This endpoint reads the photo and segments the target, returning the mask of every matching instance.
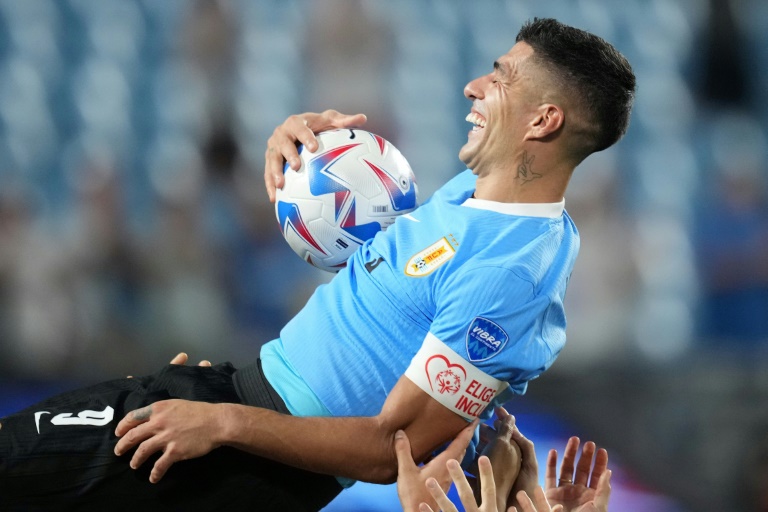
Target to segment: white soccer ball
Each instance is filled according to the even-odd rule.
[[[418,204],[416,180],[408,162],[393,145],[378,135],[360,129],[338,129],[317,134],[318,148],[314,153],[302,146],[298,147],[302,165],[296,172],[286,164],[284,168],[285,185],[276,193],[276,213],[282,234],[290,246],[302,259],[319,268],[331,272],[338,272],[358,247],[394,222],[397,216],[414,210]]]

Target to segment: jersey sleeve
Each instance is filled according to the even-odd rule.
[[[454,351],[475,368],[498,380],[507,382],[514,393],[525,393],[528,381],[536,377],[551,365],[565,342],[565,318],[561,302],[548,296],[537,296],[533,282],[509,268],[497,267],[475,267],[448,283],[450,289],[441,294],[429,333]]]
[[[506,401],[514,393],[521,394],[525,392],[528,381],[536,377],[551,365],[564,342],[565,319],[560,301],[537,296],[533,284],[508,268],[476,268],[446,284],[450,289],[440,294],[443,298],[437,305],[436,314],[430,329],[421,346],[406,370],[405,376],[438,402],[468,420],[489,415],[489,405]]]

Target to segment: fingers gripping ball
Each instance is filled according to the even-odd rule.
[[[284,168],[285,185],[276,193],[276,215],[282,234],[292,249],[304,260],[317,267],[330,272],[337,272],[346,265],[347,260],[363,243],[391,225],[399,215],[412,211],[418,204],[416,180],[407,161],[393,145],[378,135],[360,129],[340,129],[317,134],[318,148],[313,153],[302,146],[298,149],[302,165],[296,172],[286,164]]]

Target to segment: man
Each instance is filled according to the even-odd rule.
[[[113,409],[115,419],[127,412],[114,431],[120,439],[113,450],[162,488],[170,478],[183,488],[182,468],[204,467],[216,457],[233,456],[238,460],[205,469],[220,479],[236,464],[265,470],[250,483],[271,499],[279,491],[286,500],[291,497],[290,476],[273,485],[269,477],[286,467],[302,469],[297,510],[318,510],[351,480],[394,482],[397,470],[394,442],[397,431],[406,431],[416,461],[421,461],[464,429],[469,421],[490,416],[489,406],[525,390],[528,382],[549,367],[565,343],[564,293],[579,246],[578,232],[564,209],[563,197],[572,171],[585,157],[615,143],[626,131],[636,83],[629,64],[612,46],[595,36],[548,19],[524,24],[512,49],[496,61],[491,72],[470,82],[463,91],[472,104],[467,120],[474,125],[459,156],[469,168],[438,191],[428,202],[361,247],[330,283],[318,288],[303,310],[282,330],[280,338],[265,345],[257,362],[236,372],[229,366],[199,369],[173,366],[145,380],[139,407],[132,411],[124,402]],[[296,167],[296,141],[315,149],[315,132],[364,122],[364,116],[345,116],[329,111],[290,117],[268,140],[265,180],[271,199],[282,180],[283,160]],[[208,379],[229,387],[212,397],[209,387],[193,385],[197,378]],[[42,409],[33,408],[14,420],[14,430]],[[178,378],[187,383],[179,392],[164,391]],[[98,490],[121,480],[115,477],[91,486]],[[161,495],[161,491],[136,490],[129,498],[140,499],[143,492]],[[285,508],[271,500],[259,510]],[[99,421],[104,421],[104,403],[98,404]],[[214,451],[203,463],[190,460]],[[245,452],[258,456],[248,460],[238,458]],[[175,487],[164,495],[184,494]],[[239,487],[224,481],[222,490]],[[162,400],[173,396],[189,400]]]

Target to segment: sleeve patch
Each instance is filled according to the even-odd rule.
[[[507,383],[496,379],[480,370],[468,362],[431,333],[428,333],[421,348],[414,357],[405,373],[407,377],[424,391],[443,405],[470,421],[479,416],[496,395],[507,387]]]
[[[468,328],[466,338],[466,343],[467,353],[470,361],[483,361],[491,358],[501,351],[501,350],[508,341],[509,337],[502,327],[492,321],[482,317],[476,317]]]

